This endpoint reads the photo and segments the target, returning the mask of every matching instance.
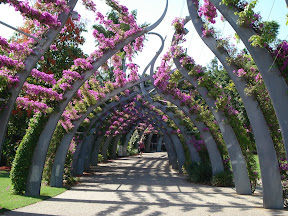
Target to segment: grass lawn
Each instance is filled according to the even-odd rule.
[[[25,206],[44,200],[50,198],[59,194],[67,190],[67,189],[63,188],[59,188],[44,186],[41,187],[41,191],[40,196],[34,197],[30,197],[22,195],[17,195],[13,194],[13,192],[10,178],[9,177],[9,171],[1,171],[0,169],[0,214],[6,211],[11,210]]]

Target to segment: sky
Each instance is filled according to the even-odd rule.
[[[160,17],[164,10],[166,2],[166,0],[119,0],[120,4],[127,6],[130,10],[137,9],[137,22],[140,24],[145,23],[154,23]],[[256,12],[260,12],[264,21],[268,21],[275,20],[280,24],[279,39],[287,39],[288,34],[285,17],[288,12],[285,2],[285,0],[260,0],[255,10]],[[161,24],[152,31],[158,33],[165,37],[167,36],[165,43],[165,47],[158,60],[156,66],[160,64],[160,58],[167,50],[171,42],[174,31],[171,25],[172,21],[175,17],[181,17],[183,18],[188,15],[188,12],[186,0],[169,0],[169,5],[167,14]],[[190,31],[186,36],[187,41],[185,45],[188,55],[193,57],[197,64],[206,65],[215,57],[206,46],[196,32],[191,21],[185,27]],[[145,67],[151,60],[161,45],[158,36],[150,35],[145,43],[143,51],[133,61],[141,67],[139,71],[141,74]],[[92,36],[92,28],[95,18],[92,13],[85,11],[84,7],[79,2],[76,6],[75,10],[81,14],[81,17],[87,24],[88,33],[85,34],[86,42],[82,49],[88,54],[94,50],[94,40]],[[1,4],[0,7],[0,20],[15,27],[22,25],[22,16],[11,7]],[[234,32],[228,23],[218,22],[218,23],[215,27],[226,36],[232,35],[233,38]],[[94,0],[98,9],[104,14],[109,10],[109,7],[105,5],[105,0]],[[4,26],[0,25],[0,36],[7,38],[13,34],[13,31]],[[242,44],[238,44],[239,48],[241,48]]]

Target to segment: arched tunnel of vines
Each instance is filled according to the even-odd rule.
[[[56,215],[169,215],[231,215],[256,214],[269,215],[287,215],[288,197],[288,34],[288,0],[160,0],[156,1],[116,0],[0,0],[0,199],[0,212],[9,215],[41,214]],[[59,212],[61,201],[69,200],[68,193],[82,190],[91,193],[94,200],[89,213],[80,196]],[[55,197],[27,207],[26,199],[44,200],[50,197]],[[59,207],[44,208],[46,202],[55,203]],[[108,195],[112,191],[123,203],[119,204],[112,195]],[[124,194],[120,195],[121,187],[131,198],[123,198]],[[151,195],[152,202],[145,201],[142,196]],[[164,194],[152,194],[161,187]],[[172,195],[178,186],[178,197]],[[109,184],[120,184],[111,189]],[[107,185],[106,194],[102,191]],[[185,191],[179,189],[185,185]],[[136,190],[136,185],[143,189]],[[76,205],[78,210],[72,210]]]

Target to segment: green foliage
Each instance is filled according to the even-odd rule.
[[[8,94],[8,88],[7,90],[8,82],[8,78],[4,76],[1,76],[0,79],[0,97],[4,99],[4,98],[8,97],[6,95],[7,92]]]
[[[191,161],[191,157],[189,147],[188,149],[188,144],[187,144],[183,135],[184,134],[178,134],[179,139],[181,142],[184,152],[185,156],[185,160],[189,162]],[[178,130],[178,126],[177,129],[175,130]]]
[[[26,133],[21,142],[17,150],[16,155],[12,164],[12,166],[11,175],[10,175],[14,191],[19,194],[22,194],[25,190],[26,180],[29,172],[29,168],[30,168],[34,150],[38,141],[40,135],[44,127],[47,120],[47,117],[42,115],[41,113],[38,113],[30,120],[28,130],[27,128]]]
[[[231,163],[228,155],[223,157],[224,160],[223,161],[224,171],[220,173],[219,173],[212,177],[211,181],[211,185],[215,186],[224,187],[230,187],[234,186],[234,177],[233,175]]]
[[[2,165],[11,166],[16,153],[16,151],[25,133],[28,126],[30,113],[28,111],[20,109],[17,109],[12,111],[12,115],[10,117],[9,124],[8,122],[7,134],[3,145],[3,149],[1,153],[2,155],[1,159],[1,163]]]
[[[122,145],[123,147],[126,137],[127,133],[125,134],[123,134],[119,140],[118,145]]]
[[[221,68],[218,67],[217,59],[214,59],[211,63],[208,68],[209,68],[208,72],[214,81],[221,85],[226,95],[229,96],[230,103],[232,104],[233,108],[237,110],[240,113],[236,115],[232,114],[233,115],[229,114],[227,109],[223,109],[227,103],[228,97],[219,98],[217,102],[218,109],[223,110],[230,124],[235,132],[235,134],[239,143],[246,162],[248,174],[252,185],[256,185],[258,177],[256,163],[252,154],[252,151],[255,151],[256,149],[255,143],[253,135],[244,128],[243,125],[250,125],[250,123],[245,109],[241,99],[233,83],[230,79],[227,72]]]
[[[240,42],[240,37],[236,32],[234,35],[235,40],[236,38],[236,43],[239,44]]]
[[[250,41],[252,46],[257,47],[263,47],[266,45],[270,44],[274,41],[275,41],[278,34],[279,28],[279,24],[275,21],[271,21],[267,22],[263,22],[263,26],[259,34],[251,36],[249,40]]]
[[[181,79],[183,78],[182,74],[180,73],[178,69],[174,71],[175,72],[170,75],[171,76],[169,80],[169,82],[176,83],[178,83],[180,80]]]
[[[255,7],[258,1],[259,0],[253,0],[247,5],[246,5],[245,9],[239,12],[235,12],[236,16],[237,14],[238,16],[237,24],[241,26],[246,26],[252,23],[258,19],[256,18],[258,17],[254,16],[254,12],[253,10]]]
[[[98,163],[100,163],[104,161],[104,158],[102,154],[98,154]]]
[[[131,146],[132,148],[136,146],[135,145],[140,138],[140,134],[139,134],[138,130],[135,130],[132,135],[129,142],[128,146]]]
[[[138,153],[138,149],[132,148],[134,149],[127,149],[128,155],[133,156],[133,155],[137,155]]]
[[[68,19],[65,26],[66,26],[67,30],[59,34],[53,44],[57,46],[57,50],[51,50],[47,51],[44,55],[44,60],[38,62],[37,67],[38,70],[48,73],[53,73],[56,80],[60,79],[62,76],[63,70],[68,70],[74,64],[74,60],[78,58],[83,58],[85,56],[80,46],[84,44],[85,41],[83,36],[81,36],[81,33],[86,31],[84,23],[80,22],[74,22],[70,19]]]
[[[259,173],[256,171],[258,170],[257,163],[253,154],[251,154],[253,153],[248,151],[245,155],[245,159],[246,161],[248,174],[250,181],[251,185],[252,193],[256,190],[257,181],[259,180]]]
[[[46,160],[43,172],[43,179],[48,183],[46,184],[50,184],[50,178],[53,164],[56,152],[59,146],[62,139],[66,133],[65,129],[64,129],[60,123],[58,123],[51,140],[47,154],[46,159]]]
[[[78,179],[80,178],[72,176],[71,172],[72,166],[73,157],[73,153],[69,148],[66,158],[64,168],[63,177],[63,181],[64,185],[69,186],[73,185],[80,180]],[[75,151],[74,149],[73,151]]]
[[[254,95],[264,116],[270,131],[276,151],[279,158],[285,155],[285,152],[282,140],[281,132],[279,130],[279,126],[277,118],[270,98],[268,92],[264,83],[261,79],[261,76],[257,67],[251,56],[252,55],[247,54],[246,50],[244,50],[244,54],[233,59],[233,63],[239,68],[243,68],[247,73],[245,75],[245,79],[248,83],[248,84],[245,90],[246,94],[250,95]],[[248,125],[250,124],[245,124]]]
[[[136,145],[136,144],[140,139],[141,138],[139,133],[138,130],[135,130],[130,139],[127,147],[127,151],[128,155],[134,155],[138,154],[138,149]]]
[[[222,0],[220,4],[225,4],[226,6],[230,5],[234,6],[238,4],[239,0]]]
[[[214,186],[221,187],[234,187],[233,177],[233,173],[230,171],[224,170],[226,171],[224,171],[213,176],[211,180],[211,184]]]
[[[207,72],[211,78],[214,82],[218,83],[218,85],[222,87],[222,91],[229,97],[230,103],[239,113],[237,116],[233,115],[233,116],[226,113],[228,115],[226,115],[228,119],[234,118],[234,121],[237,126],[235,129],[237,131],[237,127],[242,128],[238,130],[240,130],[247,136],[250,138],[250,142],[252,142],[251,146],[250,144],[251,149],[249,150],[255,150],[256,147],[253,143],[253,135],[243,130],[243,125],[247,126],[251,125],[247,115],[244,105],[240,96],[233,82],[230,78],[227,72],[223,67],[218,65],[218,62],[216,58],[211,61],[211,62],[207,68],[208,68]],[[228,99],[225,97],[218,101],[217,101],[219,108],[223,108],[220,103]],[[235,119],[235,118],[235,117],[239,119]]]
[[[228,39],[222,38],[220,38],[216,40],[217,44],[216,47],[220,52],[225,53],[229,53],[229,55],[233,56],[235,53],[236,52],[235,47],[234,47],[230,44]]]
[[[184,166],[184,171],[187,175],[188,180],[194,183],[204,183],[206,184],[210,182],[212,177],[212,173],[211,164],[208,164],[210,163],[199,161],[201,162],[187,163]]]

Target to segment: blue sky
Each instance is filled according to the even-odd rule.
[[[287,39],[288,31],[287,32],[288,26],[285,25],[285,15],[288,14],[288,10],[285,3],[285,0],[260,0],[255,11],[259,11],[265,21],[275,20],[280,23],[280,30],[279,39]],[[119,0],[121,4],[126,5],[130,10],[137,9],[138,13],[138,22],[141,23],[147,22],[148,23],[154,23],[161,15],[165,6],[166,0],[147,0],[143,1],[137,0]],[[176,17],[185,17],[188,13],[186,0],[169,0],[169,6],[167,15],[161,24],[153,31],[161,34],[163,37],[167,36],[165,47],[166,51],[171,42],[173,31],[171,24],[172,20]],[[188,51],[188,54],[192,56],[198,64],[206,65],[214,57],[210,50],[204,44],[194,29],[191,23],[186,25],[189,31],[187,38],[186,46]],[[134,61],[141,66],[140,71],[144,69],[160,46],[160,40],[155,36],[148,36],[143,53],[140,53]],[[0,20],[14,26],[21,26],[22,18],[14,9],[2,4],[0,6]],[[87,22],[87,28],[90,30],[94,20],[93,14],[86,12],[80,4],[78,4],[75,9],[81,14],[83,19]],[[83,48],[89,54],[93,49],[93,38],[91,35],[91,30],[86,36],[87,42]],[[224,27],[222,22],[217,25],[219,30],[224,32],[226,36],[233,33],[227,22]],[[97,8],[101,8],[100,12],[105,13],[108,9],[103,0],[95,0]],[[8,37],[14,32],[0,25],[0,36]],[[155,65],[159,65],[159,60]],[[164,54],[165,50],[160,56]]]

